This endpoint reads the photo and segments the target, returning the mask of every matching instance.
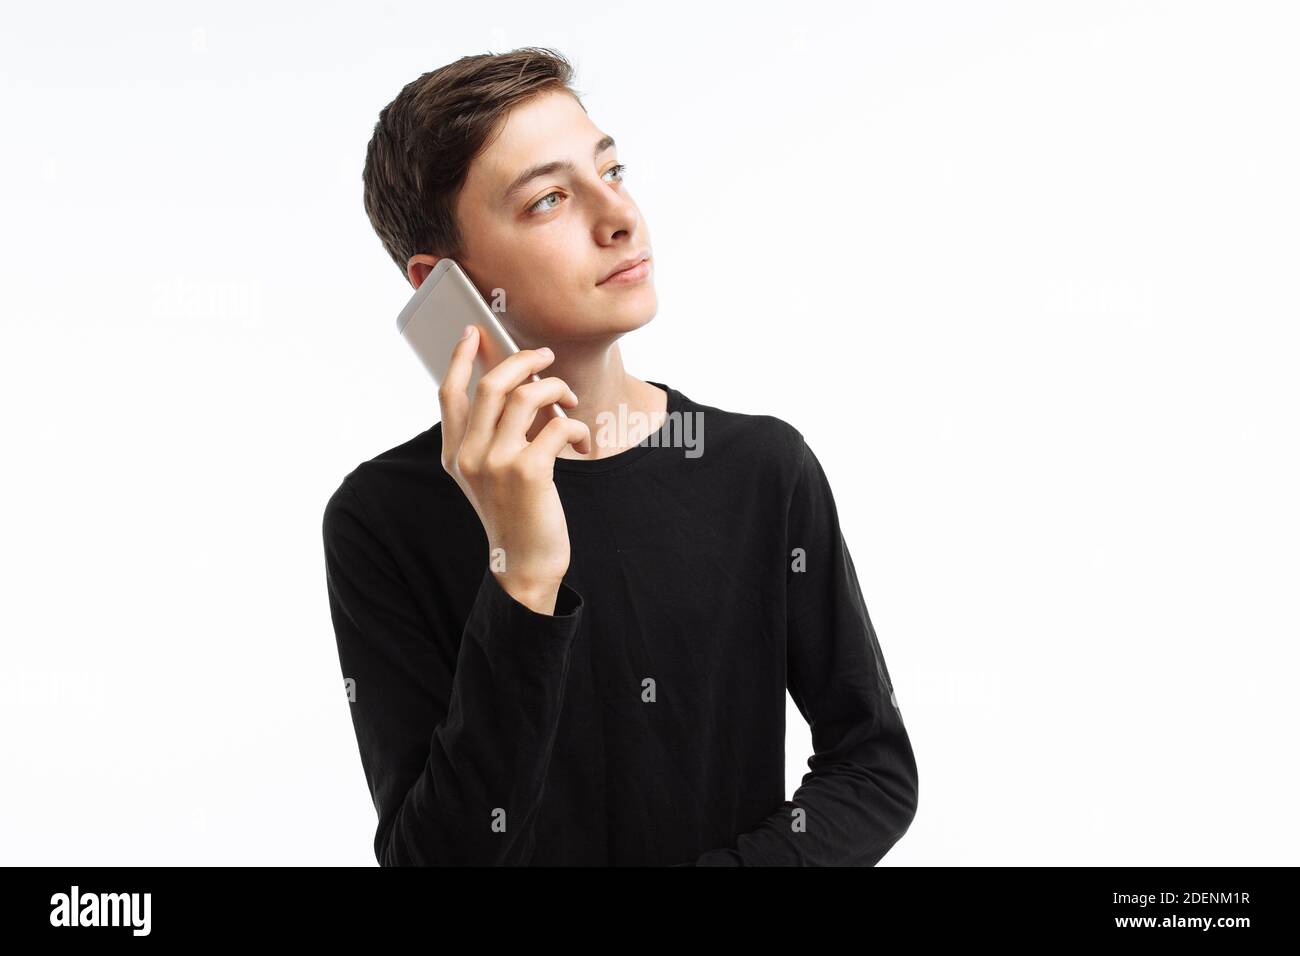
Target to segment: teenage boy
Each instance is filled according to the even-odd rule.
[[[381,865],[874,865],[910,827],[919,798],[916,762],[844,537],[827,477],[798,430],[776,417],[728,412],[625,372],[617,339],[651,320],[657,309],[649,231],[624,182],[613,139],[592,123],[571,84],[571,65],[555,50],[527,49],[464,58],[413,80],[379,115],[363,169],[365,208],[386,249],[413,288],[444,255],[457,262],[487,299],[505,292],[504,324],[522,350],[486,372],[472,395],[466,390],[480,335],[472,326],[455,350],[439,393],[441,422],[350,471],[329,500],[323,522],[329,601],[361,762],[379,819],[373,849]],[[810,725],[815,752],[800,787],[786,800],[784,742],[787,688]],[[551,402],[565,407],[567,419],[543,414]]]

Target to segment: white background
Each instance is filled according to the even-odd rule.
[[[24,5],[0,32],[3,482],[0,862],[14,864],[373,864],[374,813],[358,758],[329,618],[319,524],[326,500],[348,470],[436,421],[436,392],[392,326],[410,291],[364,217],[360,172],[376,114],[411,78],[468,53],[552,45],[571,57],[592,119],[613,136],[654,240],[660,309],[653,323],[622,341],[628,369],[713,406],[778,415],[802,430],[827,470],[919,763],[920,808],[910,831],[881,864],[1295,864],[1298,849],[1294,687],[1297,664],[1297,264],[1300,259],[1297,14],[1287,3],[909,3],[169,3]],[[807,768],[809,734],[791,703],[788,772],[791,791]]]

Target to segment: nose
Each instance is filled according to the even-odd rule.
[[[608,185],[602,184],[603,193],[598,200],[595,225],[601,239],[617,238],[620,233],[632,234],[635,230],[639,219],[639,212],[631,197],[619,190],[610,189]]]

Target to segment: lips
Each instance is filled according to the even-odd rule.
[[[649,258],[650,253],[647,251],[641,253],[634,257],[625,260],[616,265],[613,270],[597,283],[597,285],[603,284],[611,279],[620,273],[627,271],[637,266]]]

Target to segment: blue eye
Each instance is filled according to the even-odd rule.
[[[556,208],[556,204],[543,205],[553,197],[557,197],[563,195],[557,191],[553,191],[540,199],[529,207],[529,212],[542,211],[547,211]],[[617,164],[608,170],[605,175],[612,173],[618,173],[617,180],[608,180],[611,181],[622,181],[623,172],[627,169],[626,164]]]
[[[561,195],[557,192],[552,192],[540,199],[530,207],[529,212],[540,210],[544,211],[555,208],[553,205],[542,208],[542,204],[552,197]]]

